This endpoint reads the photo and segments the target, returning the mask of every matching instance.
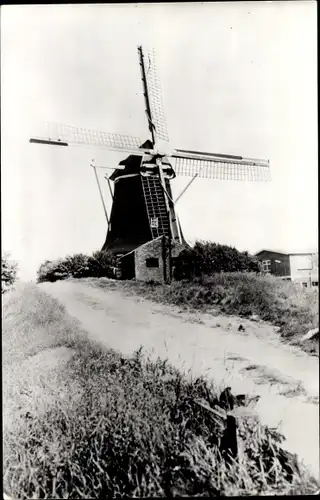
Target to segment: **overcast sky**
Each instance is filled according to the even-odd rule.
[[[143,139],[148,137],[136,46],[140,44],[155,48],[170,139],[173,147],[243,155],[270,159],[273,181],[269,183],[251,183],[205,180],[196,180],[176,206],[185,237],[189,240],[202,239],[231,245],[254,252],[264,248],[299,251],[316,249],[318,237],[317,142],[317,95],[316,2],[241,2],[204,4],[72,5],[1,6],[1,105],[2,249],[9,251],[20,264],[21,279],[35,279],[37,269],[43,261],[78,252],[91,253],[103,245],[106,234],[106,224],[93,172],[89,165],[92,158],[99,164],[115,167],[123,156],[105,151],[83,148],[57,148],[29,144],[36,122],[46,120],[109,132],[132,134]],[[176,197],[189,180],[184,177],[173,180],[173,191]],[[110,210],[110,195],[102,178],[107,205]]]

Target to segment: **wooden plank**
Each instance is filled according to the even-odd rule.
[[[43,139],[31,138],[29,140],[30,143],[34,143],[50,145],[61,146],[68,146],[68,143],[63,141],[55,140],[46,139],[48,140]]]

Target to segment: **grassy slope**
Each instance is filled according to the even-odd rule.
[[[75,322],[67,316],[63,307],[34,286],[22,287],[5,297],[3,307],[3,345],[4,373],[17,373],[24,362],[32,367],[36,358],[47,353],[47,362],[42,365],[42,398],[50,392],[52,398],[41,412],[39,399],[35,400],[28,414],[20,413],[14,429],[6,427],[4,431],[4,488],[16,498],[83,498],[120,495],[137,496],[196,494],[226,495],[270,493],[311,492],[318,488],[318,484],[287,455],[282,451],[276,434],[265,428],[255,430],[250,422],[239,430],[244,442],[244,453],[240,462],[228,467],[217,451],[216,443],[220,432],[207,414],[192,404],[192,400],[197,397],[212,403],[216,396],[214,387],[204,379],[188,380],[164,361],[151,362],[140,353],[126,360],[112,350],[107,351],[88,341]],[[64,347],[72,348],[71,355],[63,365],[50,371],[50,358]],[[33,400],[35,381],[27,377],[9,380],[11,385],[15,383],[20,391],[29,384],[29,398]],[[4,408],[10,398],[4,398]]]
[[[64,308],[50,297],[42,292],[35,285],[21,284],[16,287],[16,290],[5,294],[2,297],[3,302],[2,306],[3,318],[3,338],[2,342],[3,356],[3,364],[9,364],[15,362],[22,362],[31,356],[39,353],[46,349],[64,346],[73,348],[79,340],[79,328],[77,322],[72,320],[72,318],[66,318],[66,314]]]
[[[278,326],[280,335],[287,341],[299,344],[299,339],[310,330],[319,326],[319,294],[317,289],[309,290],[302,288],[298,288],[291,283],[271,276],[261,276],[253,274],[235,273],[222,273],[208,277],[204,277],[202,281],[186,282],[188,281],[174,282],[170,285],[165,285],[130,281],[118,283],[104,278],[90,280],[97,286],[104,288],[121,287],[126,291],[144,296],[149,299],[162,303],[173,304],[210,313],[217,310],[223,313],[248,317],[254,314],[263,320]],[[319,354],[319,339],[303,342],[300,346],[308,352]]]

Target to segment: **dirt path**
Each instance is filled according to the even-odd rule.
[[[289,450],[297,453],[312,470],[315,475],[319,478],[319,371],[318,358],[312,357],[297,349],[280,343],[273,326],[232,317],[218,316],[180,312],[177,308],[159,305],[137,297],[126,297],[119,291],[102,290],[86,284],[73,281],[62,281],[54,283],[46,283],[39,285],[43,291],[49,293],[65,305],[68,313],[79,320],[92,338],[106,346],[120,351],[127,356],[142,345],[152,356],[167,357],[177,368],[197,374],[203,373],[222,386],[230,385],[235,393],[259,394],[261,397],[256,407],[262,422],[272,427],[276,427],[287,437],[285,445]],[[245,328],[245,332],[237,332],[240,321]]]

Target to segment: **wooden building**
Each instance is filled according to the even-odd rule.
[[[261,269],[263,273],[281,277],[281,278],[286,279],[305,287],[313,287],[318,286],[319,279],[318,258],[318,252],[309,252],[287,253],[265,249],[260,251],[255,254],[261,263]]]

